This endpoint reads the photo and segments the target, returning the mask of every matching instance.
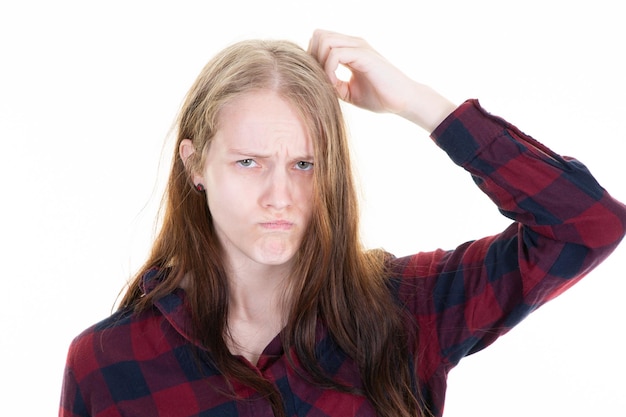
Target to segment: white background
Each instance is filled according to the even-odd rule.
[[[111,312],[119,292],[145,257],[153,234],[153,222],[169,160],[168,133],[182,99],[204,63],[222,47],[246,37],[287,38],[305,47],[312,31],[319,27],[361,36],[411,76],[437,88],[457,103],[476,96],[490,112],[503,116],[559,153],[579,157],[614,196],[626,201],[623,157],[626,92],[624,46],[626,31],[619,1],[526,1],[515,7],[504,1],[352,1],[330,0],[294,1],[157,1],[3,1],[0,5],[0,259],[3,292],[0,307],[0,413],[12,416],[56,415],[66,350],[73,336]],[[541,309],[490,348],[463,361],[450,375],[446,416],[626,416],[623,302],[625,245],[575,288]],[[453,247],[464,241],[500,231],[507,223],[462,170],[454,166],[422,131],[397,118],[346,109],[364,197],[363,226],[367,244],[402,255],[422,250]]]

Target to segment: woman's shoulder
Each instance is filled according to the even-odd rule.
[[[133,345],[138,333],[144,332],[149,328],[157,327],[160,320],[158,312],[154,309],[149,309],[139,312],[129,309],[121,309],[108,317],[90,326],[77,335],[71,342],[68,353],[68,365],[76,372],[81,369],[85,372],[90,372],[97,368],[101,368],[117,362],[134,359],[136,350]]]
[[[85,339],[88,339],[91,335],[108,331],[115,331],[116,328],[120,328],[128,325],[135,317],[138,314],[131,309],[121,309],[116,311],[109,316],[89,326],[77,335],[73,343],[77,343]]]

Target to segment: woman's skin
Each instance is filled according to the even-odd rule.
[[[203,170],[193,174],[193,181],[204,186],[215,229],[226,256],[226,265],[230,286],[229,331],[232,342],[229,347],[232,353],[244,356],[254,364],[263,350],[284,326],[283,297],[286,291],[293,258],[301,244],[303,235],[311,217],[314,167],[312,143],[301,120],[290,104],[272,91],[262,90],[244,94],[225,106],[220,112],[219,127],[207,151]],[[185,139],[180,146],[180,154],[184,162],[195,151],[191,140]]]
[[[416,124],[431,133],[457,106],[429,87],[413,80],[408,77],[379,54],[363,39],[316,29],[310,41],[308,50],[324,67],[329,78],[334,85],[340,98],[347,102],[370,111],[394,113]],[[347,81],[339,80],[335,74],[340,64],[351,71],[352,77]]]
[[[271,90],[261,90],[244,94],[225,107],[219,115],[219,128],[208,149],[202,171],[193,173],[193,181],[204,186],[215,229],[227,258],[227,269],[231,291],[228,324],[231,353],[245,357],[254,365],[269,342],[284,328],[286,314],[282,300],[289,294],[288,280],[293,258],[297,251],[311,216],[313,183],[313,146],[302,121],[293,107]],[[371,111],[397,114],[413,122],[430,133],[455,109],[455,105],[430,88],[410,79],[381,56],[362,39],[317,29],[310,42],[308,51],[321,63],[342,100]],[[194,153],[194,146],[190,140],[182,140],[180,154],[184,163]],[[341,64],[353,73],[349,81],[338,80],[335,73]]]

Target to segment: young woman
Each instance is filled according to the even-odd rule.
[[[189,92],[179,116],[177,145],[168,185],[163,223],[148,260],[135,278],[115,314],[78,335],[70,347],[61,400],[60,416],[441,416],[448,373],[463,357],[487,346],[539,306],[564,291],[601,262],[620,242],[626,228],[626,208],[601,188],[582,164],[557,154],[498,117],[491,116],[473,99],[457,107],[433,90],[406,77],[360,39],[318,30],[312,37],[308,53],[286,41],[244,41],[225,49],[206,65]],[[338,98],[373,111],[395,113],[424,128],[455,163],[466,169],[512,224],[500,234],[460,245],[455,250],[426,252],[402,258],[361,247],[356,200],[345,131]],[[339,81],[334,74],[340,63],[353,71],[350,81]]]

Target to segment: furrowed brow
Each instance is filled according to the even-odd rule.
[[[234,155],[251,157],[260,158],[267,158],[270,156],[268,155],[263,153],[252,149],[238,148],[231,148],[227,150],[228,155],[229,154]]]

